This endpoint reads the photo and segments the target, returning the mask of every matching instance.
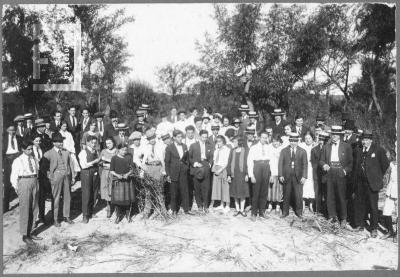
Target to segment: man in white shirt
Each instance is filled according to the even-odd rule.
[[[33,244],[33,240],[41,240],[41,238],[32,233],[32,224],[36,219],[38,215],[38,197],[39,187],[37,178],[38,174],[38,165],[35,159],[32,155],[32,151],[33,147],[32,142],[28,142],[24,141],[21,145],[23,153],[13,161],[11,175],[11,183],[18,195],[19,199],[19,211],[20,231],[23,241],[28,244]]]
[[[170,116],[168,117],[168,121],[172,123],[173,124],[174,124],[178,121],[177,110],[175,107],[173,107],[170,112]]]
[[[181,132],[185,133],[185,129],[187,125],[186,118],[186,116],[185,111],[179,111],[178,116],[179,119],[178,120],[174,125],[174,129],[180,130]]]
[[[7,131],[6,135],[3,138],[3,165],[4,173],[3,178],[4,187],[3,210],[4,213],[9,210],[9,205],[12,189],[10,181],[11,167],[14,160],[19,156],[20,152],[20,144],[17,139],[15,130],[15,126],[9,126],[6,131]]]
[[[168,121],[167,117],[167,113],[164,111],[160,114],[162,122],[158,124],[156,130],[156,134],[158,138],[161,138],[162,135],[165,134],[169,133],[171,136],[174,128],[174,125],[170,122]]]
[[[271,146],[266,144],[267,138],[268,136],[266,132],[262,132],[260,136],[260,142],[250,148],[247,161],[248,171],[248,175],[253,185],[252,195],[252,221],[256,221],[257,213],[261,219],[266,217],[264,216],[267,200],[268,187],[269,183],[273,181],[270,175],[270,167],[269,162],[272,158],[270,148]]]

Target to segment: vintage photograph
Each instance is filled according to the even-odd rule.
[[[15,4],[2,6],[2,164],[3,274],[140,273],[323,271],[398,271],[398,186],[397,171],[395,3],[182,3],[82,4]]]

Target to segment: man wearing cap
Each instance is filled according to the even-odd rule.
[[[147,136],[148,144],[144,148],[144,154],[143,159],[144,169],[147,174],[152,178],[158,182],[159,182],[160,186],[158,189],[160,193],[158,194],[162,197],[161,201],[165,203],[163,196],[162,189],[163,191],[162,183],[164,163],[163,159],[164,157],[163,148],[160,143],[157,143],[156,134],[153,132],[148,132],[146,138]],[[145,204],[143,217],[148,218],[151,212],[151,193],[149,189],[145,186]]]
[[[128,145],[128,137],[126,134],[126,133],[129,128],[125,123],[120,123],[117,125],[118,135],[114,136],[113,138],[117,147],[119,146],[117,145]]]
[[[160,112],[161,122],[157,125],[156,132],[157,137],[160,138],[162,135],[163,134],[169,133],[171,136],[173,129],[173,124],[167,120],[167,112],[165,111]]]
[[[343,136],[342,126],[331,126],[331,143],[328,143],[323,149],[321,154],[320,165],[327,174],[327,200],[328,218],[334,222],[338,221],[337,212],[337,204],[339,205],[340,217],[340,224],[342,228],[348,228],[347,217],[346,188],[346,176],[351,173],[353,166],[353,159],[351,146],[341,140],[341,136]]]
[[[373,141],[373,136],[372,132],[367,130],[362,134],[362,148],[357,149],[355,167],[355,174],[357,182],[354,189],[356,202],[355,217],[355,224],[358,228],[358,230],[363,230],[365,226],[365,216],[369,210],[370,216],[371,235],[373,238],[377,237],[378,219],[378,194],[383,186],[383,177],[389,166],[389,162],[384,149]]]
[[[20,152],[20,147],[21,143],[18,140],[16,136],[16,131],[14,126],[9,126],[6,131],[8,132],[3,136],[3,167],[4,171],[3,175],[4,191],[3,208],[3,212],[7,212],[9,209],[9,202],[10,202],[12,183],[11,185],[10,179],[11,169],[13,161],[19,156]]]
[[[284,126],[286,123],[282,118],[282,116],[286,113],[280,108],[276,108],[271,114],[274,118],[274,123],[272,124],[273,134],[277,134],[281,135],[281,136],[285,134],[284,130]]]
[[[116,111],[112,110],[111,109],[109,116],[111,122],[106,125],[105,126],[103,138],[104,138],[103,141],[108,138],[111,137],[118,135],[117,124],[118,126],[118,115]]]
[[[183,209],[186,214],[192,214],[189,212],[188,185],[188,168],[189,164],[188,155],[188,150],[185,144],[182,143],[183,137],[183,133],[178,130],[174,130],[173,134],[174,142],[167,146],[165,154],[165,170],[171,181],[170,189],[171,199],[171,208],[174,216],[176,216],[179,209],[178,204],[178,198],[180,195],[181,205]]]
[[[28,114],[24,114],[25,123],[26,125],[24,133],[24,139],[27,138],[29,138],[34,129],[33,120],[34,117],[32,113],[26,113]]]
[[[46,128],[46,124],[42,118],[39,118],[35,120],[35,126],[36,126],[34,130],[30,135],[29,139],[33,140],[33,137],[38,136],[40,136],[41,140],[40,146],[43,151],[45,152],[51,149],[53,145],[52,146],[52,141],[50,136],[49,135],[45,133]]]
[[[320,158],[324,147],[329,139],[329,135],[327,132],[321,131],[319,134],[317,141],[319,143],[314,147],[312,148],[311,153],[311,162],[313,169],[314,190],[315,194],[315,210],[318,214],[323,212],[322,205],[322,199],[323,197],[325,202],[326,198],[326,175],[324,179],[323,176],[327,173],[322,170],[322,168],[320,165]]]
[[[299,133],[291,133],[289,139],[290,145],[282,149],[279,159],[278,166],[278,173],[280,182],[283,183],[283,201],[282,218],[289,216],[289,208],[292,195],[294,196],[294,201],[295,205],[294,210],[296,215],[300,218],[302,218],[303,204],[302,202],[303,198],[303,186],[308,176],[308,163],[307,152],[302,148],[298,146],[300,139]]]
[[[38,194],[39,188],[37,176],[38,176],[38,165],[32,154],[32,142],[23,141],[21,147],[23,153],[14,160],[12,164],[11,179],[11,183],[18,195],[19,201],[19,211],[20,231],[23,241],[28,244],[32,244],[34,240],[41,240],[42,238],[38,237],[32,233],[32,226],[38,215]]]
[[[190,146],[189,151],[190,175],[192,176],[194,184],[195,197],[199,212],[208,212],[209,200],[210,186],[211,164],[213,160],[213,154],[215,146],[211,145],[208,141],[208,132],[205,130],[200,130],[200,140]]]
[[[218,125],[213,124],[212,126],[211,124],[211,132],[212,132],[210,136],[208,137],[207,142],[211,147],[211,149],[215,150],[216,142],[216,137],[218,136],[220,128],[220,126]]]
[[[239,111],[241,114],[240,120],[242,125],[241,127],[243,131],[244,130],[246,129],[249,122],[248,111],[249,113],[250,109],[248,105],[247,104],[243,104],[239,107]]]
[[[14,123],[16,123],[17,124],[16,129],[16,134],[17,138],[19,141],[19,143],[21,143],[23,139],[24,135],[25,128],[23,124],[25,119],[23,115],[17,115],[14,119]]]
[[[59,133],[55,133],[52,138],[53,144],[53,148],[44,153],[45,164],[48,165],[47,172],[47,176],[51,186],[53,198],[53,209],[54,225],[59,228],[61,225],[58,219],[59,210],[61,194],[63,194],[63,214],[64,220],[71,225],[73,222],[70,218],[70,213],[71,191],[70,187],[76,177],[76,173],[74,170],[74,165],[69,152],[63,149],[63,143],[64,137]]]
[[[82,222],[87,224],[89,220],[94,214],[94,208],[96,204],[97,200],[100,182],[98,171],[98,164],[100,161],[99,153],[96,150],[96,145],[98,141],[97,137],[93,136],[88,136],[86,145],[85,149],[82,149],[78,156],[81,168],[81,178],[82,200],[82,213],[83,217]]]
[[[68,115],[65,116],[65,120],[67,124],[67,129],[71,134],[73,138],[75,146],[75,152],[79,154],[80,148],[80,129],[81,129],[79,121],[77,117],[76,116],[76,107],[74,106],[70,106],[68,110]]]
[[[59,111],[55,111],[53,114],[53,119],[50,123],[50,129],[54,132],[59,131],[61,127],[61,112]]]

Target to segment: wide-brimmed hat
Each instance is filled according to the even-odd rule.
[[[14,126],[10,126],[5,130],[10,132],[13,131],[15,132],[16,130]]]
[[[216,124],[212,124],[211,126],[211,130],[220,130],[220,126]]]
[[[18,115],[14,118],[14,122],[21,122],[25,120],[25,117],[22,115]]]
[[[244,104],[239,107],[239,111],[246,111],[246,112],[250,110],[249,106],[245,104]]]
[[[140,105],[139,110],[148,110],[146,111],[151,110],[150,106],[147,104],[141,104],[141,107]]]
[[[257,112],[255,111],[249,111],[248,114],[249,118],[257,118],[258,116]]]
[[[289,141],[299,141],[300,137],[298,133],[293,132],[291,133],[290,133],[289,137]]]
[[[103,118],[104,117],[104,113],[100,112],[96,112],[94,115],[94,118]]]
[[[330,131],[331,135],[340,135],[344,134],[344,132],[342,126],[337,125],[333,125],[332,127],[331,125],[331,129]]]
[[[162,135],[161,138],[163,141],[172,137],[170,135],[169,133]]]
[[[325,132],[326,131],[322,131],[318,134],[318,138],[322,140],[328,140],[330,138],[329,133]]]
[[[124,123],[118,123],[116,129],[117,130],[126,130],[130,128]]]
[[[142,135],[139,131],[135,131],[129,136],[128,140],[133,140],[131,141],[137,140],[141,140],[142,136]]]
[[[36,127],[38,127],[45,126],[46,124],[45,120],[42,118],[37,118],[34,122]]]
[[[362,139],[371,139],[371,140],[373,139],[373,135],[372,131],[368,130],[366,130],[366,132],[365,130],[361,136]]]
[[[24,118],[25,120],[29,119],[33,119],[34,117],[32,113],[26,113],[25,115],[24,113]]]
[[[57,132],[53,134],[52,137],[52,141],[55,142],[63,142],[64,138],[65,139],[61,134],[62,133]]]
[[[280,108],[276,108],[271,114],[271,115],[276,116],[281,116],[285,114],[285,112]]]
[[[250,134],[254,135],[255,133],[255,129],[251,128],[246,128],[245,130],[245,134]]]

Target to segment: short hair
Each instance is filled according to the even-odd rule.
[[[228,119],[229,123],[230,122],[230,118],[228,116],[224,116],[222,117],[222,121],[223,123],[224,119]]]
[[[190,107],[189,112],[191,113],[195,110],[199,110],[195,107]]]
[[[69,111],[72,107],[73,108],[77,109],[75,105],[69,105],[68,108]]]
[[[121,143],[117,145],[117,149],[127,148],[129,146],[125,145],[127,144]]]
[[[231,129],[226,130],[225,135],[227,137],[234,137],[235,135],[235,131],[234,130],[230,128]]]
[[[179,130],[175,129],[173,132],[173,137],[175,137],[179,135],[183,135],[183,132]]]
[[[266,131],[262,131],[261,133],[260,131],[260,138],[264,133],[267,137],[268,135],[268,133]]]
[[[243,147],[244,145],[245,140],[244,139],[242,136],[236,136],[232,138],[232,140],[236,140],[238,141],[238,145],[239,147]]]
[[[281,143],[283,142],[279,133],[275,134],[273,134],[272,137],[272,141],[275,141],[273,140],[278,141]]]
[[[185,129],[186,133],[188,131],[195,131],[195,127],[192,125],[188,125]]]
[[[87,141],[97,140],[96,141],[99,139],[95,136],[90,135],[87,137]]]
[[[61,120],[60,127],[65,124],[66,125],[68,126],[67,122],[63,120],[62,122]]]
[[[21,148],[25,150],[26,149],[30,146],[33,146],[33,141],[31,140],[23,140],[21,144]]]
[[[53,116],[56,116],[57,113],[60,113],[60,116],[62,114],[61,111],[54,111],[53,114]]]
[[[35,133],[31,135],[31,138],[32,142],[37,138],[39,137],[41,139],[42,138],[36,131]]]
[[[104,140],[105,142],[109,140],[110,141],[112,142],[115,147],[115,141],[113,137],[110,136],[108,137]]]
[[[314,140],[314,135],[312,131],[309,130],[305,132],[307,133],[304,134],[304,139],[305,137],[305,136],[310,135],[313,140]]]
[[[219,135],[215,138],[217,139],[221,139],[224,145],[226,144],[226,140],[224,136],[220,135]]]
[[[177,114],[179,115],[182,114],[182,113],[186,115],[186,112],[183,110],[180,110],[180,112],[179,110]]]
[[[295,117],[295,121],[296,120],[301,118],[302,119],[304,119],[303,115],[299,114],[298,113]]]
[[[194,119],[194,121],[195,123],[201,121],[202,122],[203,121],[202,117],[196,116]]]
[[[88,108],[87,107],[83,107],[85,108],[82,108],[82,114],[85,110],[89,113],[90,113]]]
[[[289,126],[291,129],[292,125],[290,122],[286,121],[283,126],[284,128],[288,126]]]
[[[200,136],[204,134],[207,134],[208,136],[208,131],[203,129],[203,131],[202,129],[199,133]]]

